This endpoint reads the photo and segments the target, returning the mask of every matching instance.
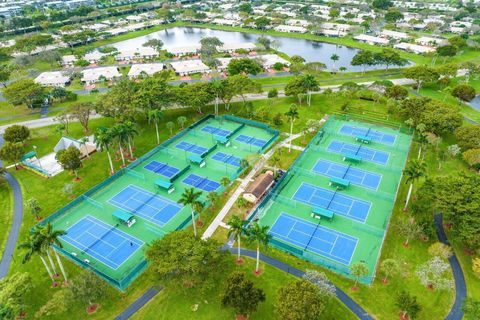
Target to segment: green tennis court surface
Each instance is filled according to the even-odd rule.
[[[351,278],[349,267],[354,263],[364,262],[369,270],[369,275],[360,280],[365,283],[372,283],[386,230],[388,226],[402,172],[408,155],[412,137],[403,129],[344,119],[332,115],[326,123],[270,194],[264,200],[251,217],[258,217],[261,225],[270,225],[271,245]]]
[[[243,170],[240,166],[240,159],[255,161],[265,149],[273,143],[280,133],[263,124],[231,116],[218,117],[207,116],[140,158],[126,168],[118,172],[90,190],[44,220],[42,224],[51,221],[55,229],[65,230],[67,234],[61,237],[63,249],[57,249],[78,264],[95,272],[117,288],[124,289],[139,275],[146,266],[144,251],[149,243],[173,231],[183,229],[191,223],[190,209],[177,203],[185,189],[193,187],[203,192],[201,200],[208,206],[207,196],[210,191],[220,193],[224,190],[219,181],[226,176],[233,182]],[[263,141],[262,146],[250,147],[242,141],[237,141],[237,136],[248,136]],[[192,156],[200,159],[192,162]]]

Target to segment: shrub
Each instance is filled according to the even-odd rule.
[[[274,89],[269,90],[268,93],[268,98],[274,98],[278,97],[278,90],[274,88]]]

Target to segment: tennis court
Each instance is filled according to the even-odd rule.
[[[270,229],[269,232],[272,236],[297,246],[304,250],[308,250],[343,264],[349,265],[358,242],[357,238],[345,234],[331,229],[327,227],[312,223],[289,214],[282,212]]]
[[[89,215],[87,215],[66,230],[66,235],[59,237],[79,250],[79,252],[87,253],[106,265],[113,269],[117,269],[132,255],[144,245],[144,242],[119,230],[114,226],[109,225]]]
[[[334,177],[344,179],[349,181],[353,184],[374,190],[377,190],[379,185],[382,178],[382,175],[375,173],[366,171],[347,165],[341,164],[331,161],[320,159],[316,163],[312,169],[313,172],[323,175],[330,178]]]
[[[340,128],[339,133],[345,135],[354,136],[352,137],[362,136],[370,138],[373,141],[381,143],[388,145],[393,145],[396,140],[396,135],[380,132],[382,131],[373,130],[370,128],[364,127],[360,127],[348,125],[345,124]]]
[[[295,193],[292,199],[298,201],[311,205],[329,210],[348,218],[362,222],[366,220],[371,206],[370,202],[365,201],[341,194],[341,193],[319,187],[306,183],[302,183]]]
[[[176,148],[182,150],[200,155],[204,155],[208,150],[207,148],[190,143],[185,141],[182,141],[177,144],[176,143]]]
[[[214,154],[211,159],[212,159],[219,162],[232,165],[238,167],[240,166],[240,161],[241,159],[231,154],[227,154],[222,152],[218,152]]]
[[[238,135],[235,139],[236,141],[256,146],[262,148],[266,145],[267,141],[253,137],[242,134],[240,135]]]
[[[330,144],[327,149],[328,151],[338,153],[344,155],[355,155],[361,157],[362,160],[371,162],[382,165],[386,165],[388,161],[389,157],[389,153],[382,151],[366,147],[360,144],[352,144],[336,140],[333,140]]]
[[[231,131],[209,125],[207,125],[201,129],[201,131],[213,134],[219,136],[227,137],[228,136],[232,133]]]
[[[107,202],[119,208],[127,211],[134,215],[137,215],[145,219],[162,227],[164,225],[178,212],[182,209],[182,206],[166,198],[133,185],[130,185],[118,193]]]
[[[204,177],[194,174],[189,174],[182,182],[190,186],[192,186],[198,189],[205,190],[203,191],[209,192],[217,190],[220,186],[218,182],[207,179],[209,178]]]
[[[176,175],[180,170],[165,163],[159,162],[154,160],[144,166],[145,169],[153,172],[168,178],[170,178]]]

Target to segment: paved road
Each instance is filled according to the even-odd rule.
[[[19,184],[17,180],[9,173],[5,174],[5,178],[8,183],[13,191],[14,200],[13,209],[14,209],[13,216],[13,221],[9,233],[7,241],[0,264],[0,279],[5,277],[8,273],[9,267],[12,260],[14,251],[17,245],[17,241],[19,236],[20,229],[22,224],[23,212],[23,205],[22,192]],[[2,135],[0,135],[0,146],[2,146],[4,141]],[[1,160],[0,163],[1,166]]]
[[[454,253],[449,259],[453,274],[455,283],[455,300],[453,305],[450,311],[445,320],[461,320],[463,317],[463,312],[461,308],[463,301],[467,296],[467,290],[464,275],[458,260]],[[436,231],[439,241],[447,245],[450,245],[446,236],[443,226],[443,216],[440,214],[436,214],[434,218]]]
[[[146,291],[143,295],[136,300],[123,311],[119,316],[115,317],[115,320],[124,320],[128,319],[139,310],[152,299],[162,290],[163,290],[163,287],[152,287]]]

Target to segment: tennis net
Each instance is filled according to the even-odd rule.
[[[145,181],[145,175],[134,170],[127,168],[125,168],[125,174],[140,180],[143,181]]]
[[[102,209],[104,208],[102,204],[99,202],[85,195],[82,195],[83,200],[84,200],[91,205],[92,205],[100,209]]]

